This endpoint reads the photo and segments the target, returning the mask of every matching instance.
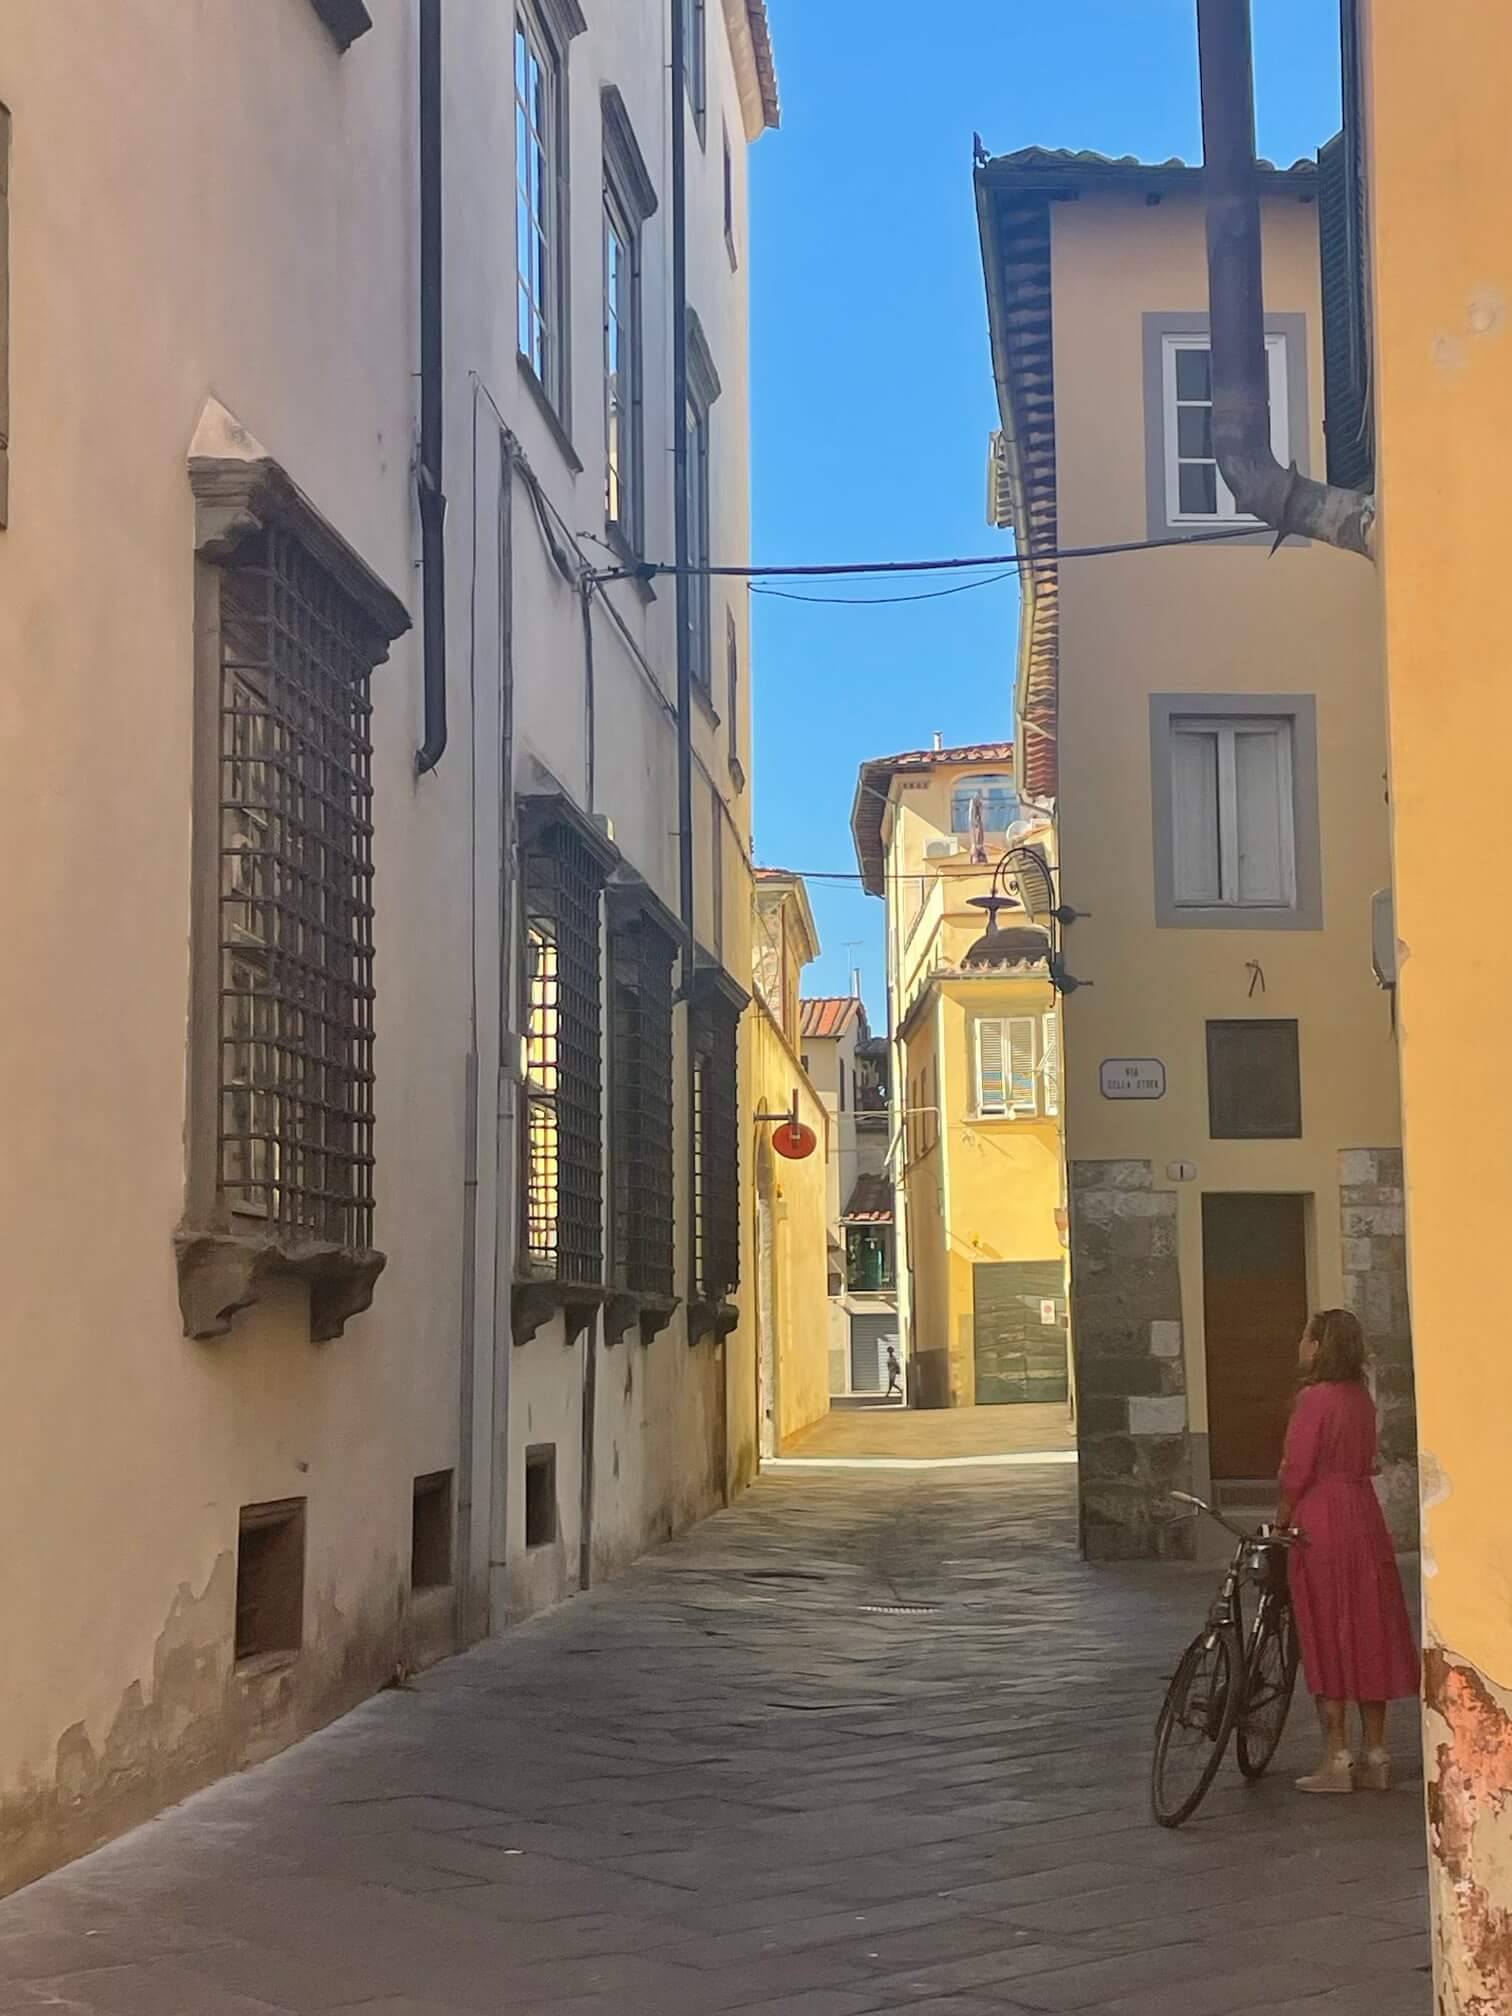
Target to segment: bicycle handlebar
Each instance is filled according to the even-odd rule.
[[[1178,1490],[1170,1493],[1171,1500],[1191,1506],[1198,1512],[1207,1515],[1240,1540],[1251,1543],[1268,1542],[1283,1546],[1295,1546],[1300,1538],[1294,1531],[1249,1531],[1237,1525],[1214,1507],[1193,1494]]]

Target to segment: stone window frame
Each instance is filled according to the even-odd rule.
[[[520,289],[524,279],[519,242],[515,247],[514,274],[517,365],[522,380],[575,474],[583,467],[571,440],[573,410],[571,137],[572,133],[569,63],[570,43],[586,30],[586,21],[577,0],[515,0],[511,41],[511,90],[516,164],[519,157],[519,117],[522,109],[515,70],[517,40],[523,37],[552,75],[551,130],[542,135],[548,156],[550,220],[556,242],[548,247],[549,262],[546,331],[552,347],[549,358],[544,347],[540,373],[528,351],[519,345]],[[519,233],[520,193],[516,187],[514,213],[516,239]]]
[[[1320,822],[1316,697],[1310,693],[1157,693],[1150,695],[1150,752],[1155,921],[1158,929],[1321,930],[1324,926]],[[1176,904],[1173,786],[1173,722],[1185,718],[1212,719],[1247,718],[1290,721],[1295,891],[1294,902],[1285,906]]]
[[[645,551],[646,518],[644,387],[645,372],[644,271],[645,227],[658,208],[657,194],[619,89],[609,84],[602,89],[604,278],[603,284],[606,525],[607,536],[626,559],[640,559]],[[611,299],[609,258],[611,235],[621,240],[629,265],[624,331],[628,348],[628,383],[618,386],[621,437],[619,513],[614,510],[609,477],[609,434],[613,399],[610,369]]]
[[[1171,519],[1167,504],[1166,429],[1164,357],[1167,337],[1210,335],[1210,317],[1206,310],[1145,312],[1142,317],[1142,345],[1147,537],[1162,540],[1185,534],[1199,540],[1204,530],[1232,532],[1244,519]],[[1277,312],[1264,316],[1264,334],[1284,340],[1286,400],[1290,458],[1301,474],[1309,474],[1311,440],[1308,389],[1307,316],[1300,312]],[[1268,553],[1275,547],[1275,532],[1257,523],[1254,533],[1214,542],[1219,550],[1259,548]],[[1282,550],[1308,543],[1289,538]]]
[[[695,570],[689,585],[687,646],[691,661],[692,688],[696,697],[707,710],[713,710],[713,586],[708,569],[713,563],[713,411],[723,389],[700,319],[690,307],[687,314],[688,346],[687,409],[680,422],[688,431],[687,477],[690,568]]]
[[[174,1240],[184,1332],[202,1340],[227,1334],[237,1313],[259,1300],[272,1280],[295,1279],[309,1286],[312,1342],[342,1335],[347,1319],[369,1306],[387,1256],[375,1248],[345,1246],[232,1215],[221,1181],[222,1037],[222,686],[224,674],[220,616],[222,572],[249,540],[274,527],[291,534],[367,618],[377,636],[391,644],[412,627],[408,609],[261,444],[214,398],[204,406],[186,465],[194,507],[193,761],[191,865],[191,932],[185,1210]]]

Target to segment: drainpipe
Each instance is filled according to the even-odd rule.
[[[421,411],[419,452],[416,475],[422,546],[424,737],[416,756],[416,774],[425,774],[436,767],[447,745],[444,525],[446,502],[443,489],[442,166],[441,0],[419,0],[420,274],[420,351]]]
[[[1218,466],[1239,507],[1282,534],[1313,538],[1370,559],[1374,557],[1374,501],[1370,496],[1310,479],[1277,461],[1271,445],[1264,331],[1260,209],[1255,150],[1250,0],[1197,0],[1209,278],[1214,450]]]
[[[694,1092],[693,999],[696,956],[692,751],[692,666],[690,628],[693,588],[688,572],[690,553],[687,420],[689,384],[687,305],[686,68],[683,0],[670,0],[671,186],[674,459],[678,744],[678,820],[680,909],[683,928],[682,994],[688,1012],[685,1066],[685,1117],[688,1195],[692,1198],[698,1149]],[[690,1209],[688,1250],[689,1306],[697,1299],[696,1247]]]

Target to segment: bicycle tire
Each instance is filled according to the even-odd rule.
[[[1216,1777],[1240,1710],[1244,1679],[1243,1653],[1237,1630],[1230,1625],[1202,1631],[1187,1647],[1168,1686],[1157,1723],[1151,1769],[1150,1798],[1152,1817],[1163,1826],[1174,1829],[1192,1816]],[[1179,1728],[1192,1731],[1208,1747],[1194,1783],[1179,1785],[1167,1782],[1172,1740]],[[1205,1679],[1200,1692],[1193,1691]]]
[[[1294,1617],[1289,1603],[1273,1600],[1256,1620],[1247,1663],[1245,1706],[1236,1723],[1236,1756],[1241,1773],[1251,1781],[1259,1779],[1271,1764],[1284,1731],[1295,1686],[1299,1660],[1299,1648]],[[1268,1646],[1279,1646],[1274,1692],[1260,1706],[1276,1709],[1273,1720],[1261,1722],[1252,1700],[1261,1671],[1261,1660]]]

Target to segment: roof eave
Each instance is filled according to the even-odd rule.
[[[735,65],[746,140],[753,143],[766,130],[779,128],[781,120],[780,98],[766,0],[723,0],[727,34]]]

